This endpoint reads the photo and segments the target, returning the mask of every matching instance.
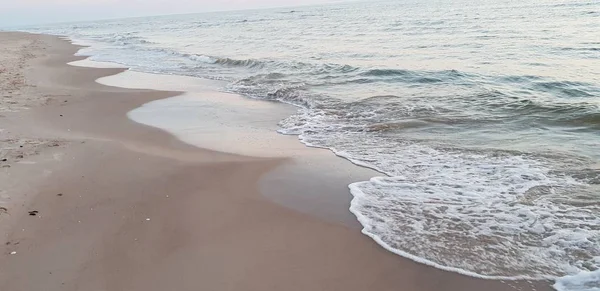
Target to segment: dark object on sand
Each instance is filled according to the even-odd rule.
[[[30,211],[28,212],[30,216],[38,216],[36,215],[40,212],[38,211],[33,210],[35,211]]]
[[[56,195],[58,196],[63,196],[63,193],[59,193],[59,194]]]

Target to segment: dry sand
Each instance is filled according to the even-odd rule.
[[[119,73],[121,69],[107,69],[74,67],[65,64],[82,58],[72,56],[78,48],[54,37],[0,32],[0,79],[3,111],[0,118],[2,166],[0,180],[0,214],[1,247],[0,254],[0,291],[71,290],[107,291],[164,290],[430,290],[551,290],[547,282],[503,282],[476,279],[427,267],[389,253],[351,227],[326,221],[273,203],[260,193],[258,183],[260,177],[289,163],[287,158],[258,158],[221,153],[186,145],[164,131],[131,122],[126,116],[127,112],[149,101],[172,96],[177,93],[103,86],[94,82],[97,78]],[[296,190],[279,185],[282,195]]]

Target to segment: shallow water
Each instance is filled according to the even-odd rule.
[[[566,279],[594,278],[600,265],[600,73],[600,3],[596,1],[538,1],[534,3],[502,0],[478,2],[378,1],[295,8],[143,18],[25,28],[30,31],[64,35],[93,45],[82,52],[94,60],[120,63],[139,71],[192,76],[226,81],[223,90],[239,93],[248,97],[289,103],[298,106],[298,113],[281,121],[281,134],[296,134],[307,145],[332,149],[338,155],[388,175],[349,185],[354,198],[351,209],[365,227],[364,232],[392,252],[435,266],[475,276],[518,278],[553,278],[582,273]],[[591,283],[579,290],[595,290]],[[561,281],[563,289],[575,285]]]

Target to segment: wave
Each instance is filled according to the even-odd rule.
[[[217,60],[214,58],[206,55],[188,54],[183,54],[183,56],[188,58],[194,61],[200,62],[201,63],[212,64],[216,63]]]
[[[298,85],[279,88],[273,92],[267,93],[266,98],[262,99],[277,101],[306,108],[313,107],[315,103],[311,99],[301,93],[301,89],[303,88],[303,84],[298,84]]]
[[[523,99],[505,104],[503,108],[509,110],[510,116],[524,116],[529,119],[549,124],[558,124],[574,126],[587,126],[591,128],[600,128],[600,108],[597,104],[586,102],[573,102],[567,103],[549,102],[545,102],[528,99]]]
[[[593,6],[597,5],[597,2],[593,1],[587,2],[581,1],[583,2],[566,3],[562,3],[550,5],[552,7],[578,7]]]
[[[481,76],[455,70],[423,71],[387,68],[370,68],[339,64],[268,59],[239,59],[198,54],[187,54],[164,48],[153,48],[148,41],[133,34],[124,33],[110,39],[116,42],[142,45],[144,49],[185,58],[196,65],[183,67],[189,70],[181,74],[196,76],[203,70],[216,66],[228,68],[243,68],[251,72],[250,76],[239,80],[231,86],[232,91],[268,100],[276,100],[304,107],[319,106],[323,102],[342,107],[346,106],[321,95],[317,96],[308,92],[313,88],[365,84],[385,84],[391,86],[406,84],[417,86],[446,85],[471,89],[486,79],[496,82],[519,85],[532,92],[541,92],[567,98],[583,98],[588,99],[600,96],[600,89],[589,83],[547,80],[539,76],[505,76],[497,77]],[[515,99],[510,93],[495,90],[479,94],[458,96],[450,103],[441,99],[449,97],[444,95],[427,101],[430,105],[422,108],[436,106],[437,113],[457,111],[467,108],[472,108],[480,112],[490,113],[495,118],[488,121],[502,122],[502,118],[507,119],[520,120],[529,118],[541,123],[580,126],[594,129],[598,128],[598,106],[584,102],[547,102],[538,98],[523,99],[520,97]],[[441,117],[438,122],[426,118],[427,111],[420,115],[417,110],[410,110],[406,104],[382,104],[378,106],[362,101],[351,105],[350,115],[366,117],[373,124],[386,124],[388,119],[403,117],[414,117],[423,121],[444,124],[464,124],[485,121],[477,114],[473,114],[471,119],[462,117],[454,118]],[[420,104],[423,100],[405,97],[401,102]],[[356,113],[362,110],[372,112],[368,114]],[[382,108],[387,106],[393,110]],[[391,130],[395,126],[387,126]]]
[[[263,68],[265,65],[265,63],[258,60],[250,59],[243,60],[239,60],[227,58],[217,58],[214,63],[217,64],[227,66],[245,67],[254,68]]]
[[[500,82],[521,83],[527,83],[535,81],[543,79],[541,78],[543,77],[532,75],[520,75],[522,76],[516,75],[512,75],[514,76],[502,76],[498,78],[499,83]]]
[[[564,121],[574,126],[586,126],[598,129],[600,129],[600,112],[591,112],[582,116],[571,117],[571,118],[566,120]]]
[[[381,123],[377,123],[366,126],[365,131],[372,132],[386,132],[391,131],[404,130],[414,128],[419,128],[428,126],[432,125],[429,122],[421,120],[406,120],[402,121],[394,122]]]
[[[559,49],[565,51],[589,51],[596,52],[600,51],[600,47],[563,47]]]
[[[322,63],[284,60],[266,59],[240,59],[202,55],[184,55],[195,61],[223,66],[224,67],[238,67],[248,69],[258,73],[249,77],[245,77],[244,81],[254,78],[258,87],[262,77],[266,74],[277,74],[281,75],[281,81],[289,81],[283,78],[288,77],[302,79],[307,85],[316,86],[345,85],[343,84],[364,84],[380,82],[389,83],[400,83],[429,84],[449,82],[459,80],[467,82],[470,76],[465,73],[454,70],[434,71],[413,71],[398,69],[377,69],[363,68],[346,64]]]
[[[359,165],[371,168],[389,175],[349,185],[354,198],[351,209],[364,227],[363,232],[394,253],[443,269],[483,278],[509,278],[546,279],[600,267],[592,258],[600,256],[600,205],[590,204],[587,208],[560,202],[559,198],[586,185],[568,176],[552,172],[544,158],[509,152],[438,148],[389,135],[389,130],[425,126],[420,120],[393,123],[373,124],[365,132],[348,120],[368,120],[373,118],[367,111],[351,112],[346,107],[326,110],[301,110],[301,113],[282,122],[282,133],[298,134],[302,142],[310,146],[327,148]],[[361,104],[389,104],[389,100],[397,100],[399,96],[375,96]]]
[[[416,103],[396,95],[382,95],[324,108],[301,110],[299,114],[282,121],[282,133],[299,135],[302,142],[309,146],[327,148],[356,164],[374,169],[388,175],[349,185],[353,196],[351,209],[364,227],[363,232],[388,250],[413,260],[447,270],[484,278],[527,279],[549,279],[600,268],[600,263],[594,260],[600,252],[600,204],[562,200],[571,193],[585,193],[597,178],[597,173],[588,171],[568,174],[551,170],[558,158],[568,169],[575,160],[493,150],[469,150],[464,147],[451,149],[411,140],[390,133],[424,127],[437,123],[451,124],[464,123],[478,124],[471,115],[455,117],[434,106],[435,102]],[[520,110],[550,112],[560,117],[561,109],[579,113],[582,108],[565,106],[549,107],[525,100],[515,102]],[[486,94],[475,94],[467,98],[489,106],[490,99],[499,104],[511,104],[509,95],[493,91]]]
[[[153,43],[141,37],[136,36],[124,35],[117,35],[113,37],[113,42],[123,45],[138,44],[150,44]]]
[[[365,72],[360,75],[369,76],[404,76],[412,74],[407,70],[395,69],[373,69]]]
[[[589,97],[600,96],[600,88],[595,88],[593,85],[579,82],[561,81],[551,81],[549,82],[536,82],[532,84],[534,89],[544,91],[549,91],[553,92],[555,96],[562,97],[570,97],[574,98],[581,97]]]
[[[468,77],[468,74],[460,72],[456,70],[430,71],[413,71],[398,69],[372,69],[360,74],[362,76],[389,77],[410,77],[407,79],[420,83],[432,83],[455,80],[460,78],[464,78]]]
[[[154,43],[140,36],[135,33],[109,33],[107,34],[98,35],[92,38],[95,41],[105,42],[111,44],[115,44],[121,46],[129,47],[134,46],[134,47],[141,46],[146,46],[154,44]]]

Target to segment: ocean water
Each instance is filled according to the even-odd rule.
[[[297,135],[305,145],[327,148],[354,163],[381,171],[382,176],[348,185],[354,198],[350,209],[364,226],[363,232],[394,253],[440,268],[478,277],[501,278],[557,279],[557,290],[600,290],[600,1],[565,0],[515,1],[424,1],[400,0],[355,2],[320,6],[154,17],[22,28],[28,31],[62,35],[93,45],[84,51],[93,60],[119,63],[138,71],[189,76],[227,81],[222,89],[253,98],[296,104],[298,113],[280,121],[280,133]]]

